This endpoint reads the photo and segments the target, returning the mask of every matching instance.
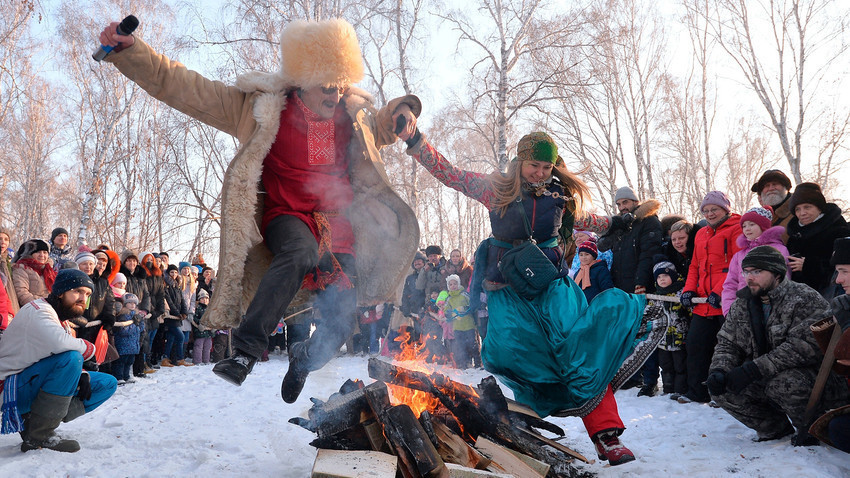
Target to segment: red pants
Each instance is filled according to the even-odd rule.
[[[619,415],[616,401],[612,390],[609,384],[602,400],[597,407],[582,419],[589,436],[593,438],[598,432],[610,429],[625,429],[624,425]]]

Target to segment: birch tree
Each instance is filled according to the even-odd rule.
[[[801,165],[804,138],[810,119],[812,103],[825,76],[847,50],[848,44],[840,40],[848,21],[848,9],[845,3],[832,0],[719,0],[712,24],[712,35],[741,72],[746,83],[764,109],[796,183],[803,182]]]
[[[525,73],[533,69],[532,63],[543,52],[550,49],[570,48],[579,27],[578,16],[567,12],[556,12],[543,0],[480,0],[461,10],[438,15],[455,29],[459,36],[458,48],[464,47],[464,51],[475,59],[468,72],[471,98],[462,98],[470,104],[470,121],[477,124],[476,130],[490,144],[500,169],[504,169],[508,162],[509,125],[518,118],[523,111],[538,108],[548,99],[547,95],[555,77],[569,69],[571,65],[564,63],[553,63],[546,65],[546,75],[532,75]]]

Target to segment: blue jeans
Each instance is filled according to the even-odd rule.
[[[17,389],[19,414],[29,413],[33,401],[41,390],[54,395],[63,396],[75,396],[82,371],[83,356],[77,351],[68,351],[58,354],[49,356],[24,369],[18,376],[18,385]],[[90,399],[83,401],[84,406],[87,413],[95,409],[112,396],[117,387],[117,380],[109,374],[97,372],[89,372],[92,395]]]
[[[176,347],[175,355],[175,359],[179,361],[183,359],[183,345],[184,337],[183,333],[180,329],[180,322],[171,320],[166,322],[167,328],[167,336],[163,354],[163,357],[171,357],[172,347]]]

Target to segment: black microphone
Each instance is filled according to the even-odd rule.
[[[117,27],[116,31],[118,34],[126,36],[132,34],[139,24],[139,20],[133,15],[130,15],[125,18],[122,21]],[[99,62],[110,53],[111,53],[114,47],[101,45],[92,55],[93,59]]]

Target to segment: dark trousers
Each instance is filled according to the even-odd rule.
[[[319,291],[314,304],[314,308],[318,309],[320,317],[315,323],[316,329],[308,339],[292,346],[291,351],[290,361],[310,371],[318,370],[334,357],[344,343],[350,338],[357,326],[356,289],[352,288],[340,288],[336,285],[330,285],[325,290]],[[354,257],[347,254],[336,254],[344,273],[356,285],[356,273]]]
[[[261,280],[257,291],[240,326],[233,332],[232,341],[233,347],[243,353],[259,359],[268,344],[268,337],[275,329],[295,295],[301,287],[304,276],[318,264],[318,243],[305,223],[293,216],[283,215],[275,218],[268,224],[265,234],[265,242],[274,257],[268,270]]]
[[[688,390],[687,395],[692,401],[707,402],[711,399],[704,383],[707,379],[710,365],[717,339],[717,335],[722,325],[723,320],[722,316],[706,317],[694,314],[692,318],[686,339],[686,352],[687,376]]]
[[[131,354],[129,355],[122,355],[112,363],[112,375],[118,380],[129,380],[136,354]]]
[[[659,355],[658,357],[659,350],[657,349],[651,353],[643,365],[641,369],[642,381],[645,386],[647,385],[652,386],[657,385],[659,374]]]
[[[454,331],[455,337],[453,350],[455,366],[460,369],[465,369],[471,366],[477,352],[480,354],[477,349],[478,348],[477,333],[475,329],[464,331]]]
[[[687,367],[686,360],[687,354],[685,350],[668,351],[660,348],[657,352],[660,366],[664,393],[673,393],[684,394],[688,391],[687,376]]]

